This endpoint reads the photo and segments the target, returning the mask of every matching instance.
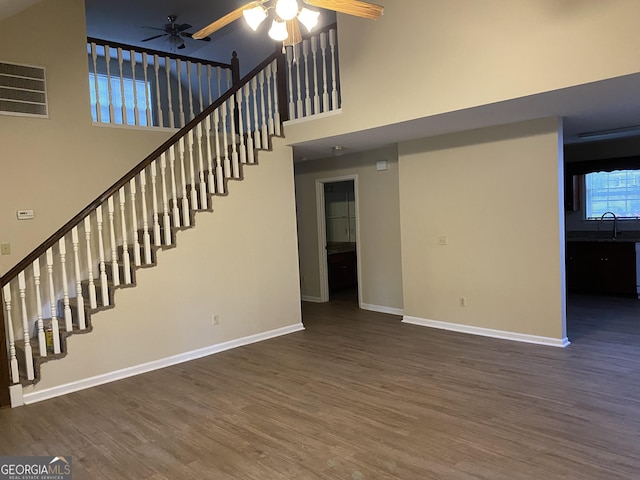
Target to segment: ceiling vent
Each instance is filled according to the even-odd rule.
[[[45,70],[43,67],[29,66],[0,62],[0,114],[27,116],[48,117]]]

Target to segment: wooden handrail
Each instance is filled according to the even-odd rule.
[[[276,51],[240,80],[238,85],[234,86],[198,115],[175,134],[156,149],[115,183],[82,210],[69,221],[0,278],[0,288],[7,284],[12,279],[28,267],[31,263],[42,255],[68,233],[95,209],[113,195],[122,187],[184,136],[192,129],[239,90],[268,65],[278,58],[279,53]]]
[[[99,45],[107,46],[115,48],[121,48],[128,51],[133,50],[137,52],[145,52],[150,55],[157,55],[160,57],[168,57],[172,59],[178,59],[182,61],[196,61],[203,64],[228,69],[232,69],[232,63],[226,63],[213,61],[171,53],[129,45],[91,37],[87,37],[87,43],[95,43]]]

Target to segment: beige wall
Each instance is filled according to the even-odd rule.
[[[386,3],[384,17],[374,22],[343,15],[338,16],[340,67],[343,103],[341,115],[310,123],[296,125],[286,133],[292,143],[322,136],[337,135],[526,96],[638,72],[637,52],[640,45],[640,30],[636,27],[640,14],[640,2],[633,0],[600,1],[596,0],[521,0],[510,2],[502,0],[405,0]]]
[[[548,119],[404,143],[399,146],[399,173],[402,244],[402,263],[405,315],[430,320],[560,339],[565,337],[564,314],[564,237],[561,209],[562,140],[557,119]],[[459,307],[460,296],[466,298],[467,307]],[[440,236],[446,236],[446,246],[439,245]]]
[[[91,334],[71,337],[68,344],[69,352],[66,358],[44,364],[42,371],[42,381],[35,386],[35,392],[243,337],[297,324],[301,322],[297,256],[293,170],[290,150],[278,139],[274,152],[260,152],[260,166],[245,168],[245,181],[230,183],[228,197],[214,198],[213,213],[197,213],[195,228],[177,234],[177,248],[159,252],[157,268],[138,270],[136,288],[118,290],[115,295],[115,308],[95,315],[92,319],[94,330]],[[219,314],[220,325],[212,326],[212,314]]]
[[[0,115],[0,243],[11,243],[12,255],[0,257],[0,276],[8,270],[170,136],[167,131],[157,132],[119,128],[94,127],[91,123],[84,9],[83,0],[46,0],[0,23],[0,60],[46,67],[50,118],[42,119]],[[35,209],[35,220],[21,221],[16,220],[16,209]]]
[[[320,298],[318,229],[316,205],[316,180],[357,174],[360,237],[359,244],[361,271],[360,281],[363,304],[398,309],[402,309],[402,287],[397,150],[395,146],[379,150],[314,161],[296,163],[296,195],[302,288],[302,294],[311,297]],[[376,171],[376,161],[387,160],[387,171]]]

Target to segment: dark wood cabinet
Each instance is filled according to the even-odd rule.
[[[601,242],[571,241],[567,243],[566,256],[566,269],[567,291],[572,292],[606,294],[613,295],[636,296],[636,251],[634,242]]]
[[[328,273],[329,287],[331,291],[357,286],[357,264],[355,251],[349,251],[347,252],[335,253],[327,255],[328,265]]]

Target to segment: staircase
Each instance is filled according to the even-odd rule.
[[[228,196],[229,182],[244,179],[244,168],[257,164],[257,151],[271,150],[274,137],[282,136],[282,121],[315,115],[339,108],[335,25],[280,53],[273,54],[198,115],[32,252],[0,279],[0,334],[4,330],[7,339],[0,338],[0,358],[8,358],[8,368],[0,369],[0,406],[7,404],[6,385],[11,393],[11,404],[21,404],[24,390],[34,387],[42,378],[42,365],[64,357],[69,353],[69,338],[92,332],[94,315],[114,308],[119,291],[136,287],[142,270],[156,266],[159,251],[176,248],[178,233],[194,228],[200,212],[212,212],[213,198]],[[295,249],[295,225],[292,229],[293,244],[289,249]],[[292,200],[284,195],[281,204],[287,204]],[[287,325],[283,332],[293,331]]]

